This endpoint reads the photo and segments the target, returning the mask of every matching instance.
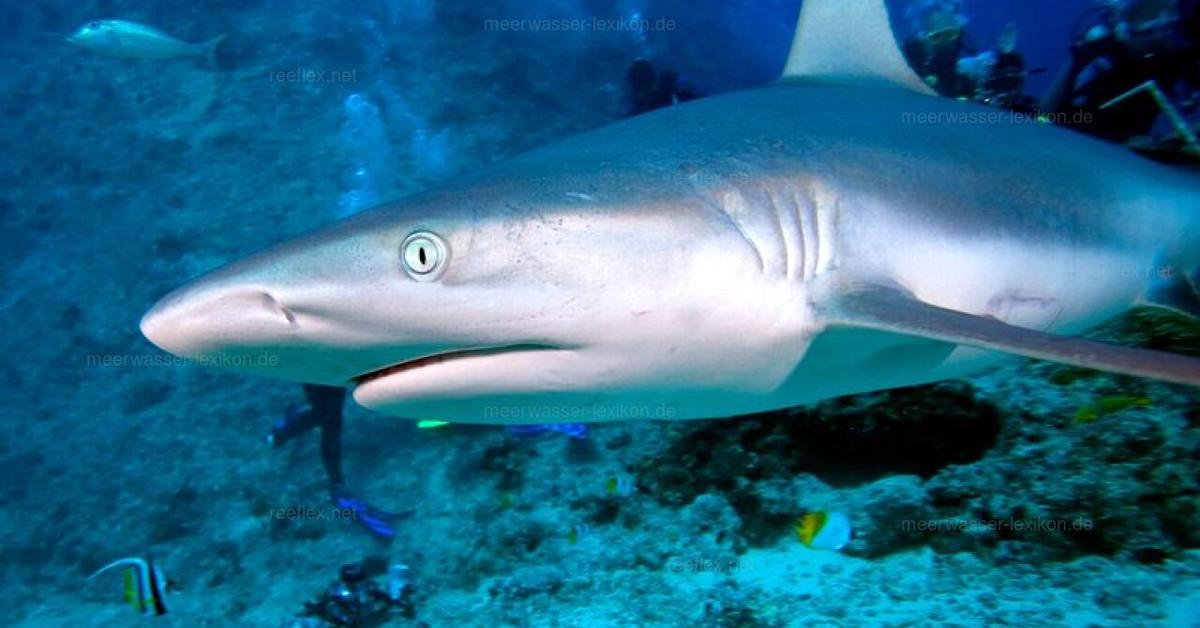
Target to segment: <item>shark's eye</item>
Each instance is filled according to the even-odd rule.
[[[411,277],[420,281],[430,281],[437,278],[443,269],[446,258],[447,247],[442,239],[431,232],[421,231],[409,235],[404,241],[401,247],[401,254],[402,264],[405,270]]]

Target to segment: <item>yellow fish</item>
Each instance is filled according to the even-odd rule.
[[[1149,398],[1122,395],[1104,397],[1089,405],[1081,408],[1076,412],[1075,419],[1076,423],[1081,424],[1091,423],[1104,416],[1125,410],[1132,407],[1148,407],[1153,404]]]
[[[167,615],[166,594],[174,589],[175,585],[171,580],[167,579],[159,566],[153,560],[136,557],[128,557],[116,560],[102,567],[89,576],[89,581],[112,569],[123,569],[123,598],[137,611],[145,615]]]
[[[623,476],[611,477],[606,481],[605,487],[608,494],[620,497],[627,497],[633,494],[637,491],[636,483],[631,477],[622,475]]]
[[[794,527],[795,532],[802,543],[812,549],[840,550],[854,538],[853,528],[847,515],[839,512],[813,512],[803,515]]]

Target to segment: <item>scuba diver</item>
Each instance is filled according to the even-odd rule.
[[[910,65],[925,81],[941,95],[954,98],[973,97],[975,92],[975,83],[970,77],[960,72],[960,60],[975,54],[975,49],[970,43],[964,30],[967,20],[961,10],[961,2],[957,0],[925,0],[908,7],[908,16],[917,34],[904,42],[903,51]]]
[[[351,511],[354,519],[374,535],[385,538],[393,537],[396,532],[394,526],[395,521],[409,513],[393,513],[380,510],[354,495],[347,487],[342,470],[341,456],[343,409],[346,390],[340,387],[304,384],[303,389],[308,401],[307,405],[294,404],[288,407],[283,416],[274,423],[267,437],[268,444],[278,447],[295,437],[316,428],[320,428],[320,446],[322,461],[329,483],[331,500],[339,508]]]
[[[1015,24],[1009,23],[1004,28],[999,38],[995,52],[986,53],[988,61],[986,71],[980,77],[973,100],[986,104],[1018,112],[1033,115],[1039,106],[1036,100],[1023,92],[1026,79],[1030,74],[1041,72],[1041,69],[1027,70],[1023,56],[1016,49],[1018,31]]]
[[[631,107],[628,116],[633,116],[671,105],[696,99],[702,96],[700,93],[680,86],[678,74],[672,70],[656,70],[648,60],[638,58],[631,63],[626,73],[626,77],[631,103]]]
[[[412,620],[416,615],[411,586],[407,581],[407,566],[394,565],[385,572],[386,567],[376,566],[377,561],[366,560],[359,563],[346,564],[340,568],[338,580],[329,585],[316,600],[305,602],[300,616],[317,620],[324,625],[353,627],[380,626],[388,623],[394,618],[401,617]],[[387,577],[386,587],[379,585],[374,578],[385,573]],[[293,626],[312,626],[306,622],[295,622]]]
[[[1060,114],[1067,124],[1091,135],[1121,143],[1151,135],[1162,115],[1166,114],[1181,137],[1190,135],[1190,130],[1180,126],[1181,119],[1169,98],[1180,91],[1194,89],[1200,77],[1197,66],[1198,18],[1200,14],[1196,0],[1113,0],[1084,14],[1072,45],[1070,58],[1046,103],[1045,110]],[[1133,97],[1142,91],[1148,92],[1148,96]]]
[[[1030,114],[1037,109],[1036,100],[1022,93],[1027,76],[1042,70],[1027,70],[1023,57],[1016,51],[1018,31],[1015,24],[1007,24],[1001,34],[995,50],[978,51],[964,29],[967,22],[960,0],[925,0],[910,7],[907,15],[917,34],[904,43],[905,58],[913,68],[935,91],[944,96],[975,101],[980,103]]]

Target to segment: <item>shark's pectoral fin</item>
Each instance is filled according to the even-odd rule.
[[[1110,372],[1146,377],[1200,387],[1200,360],[1168,353],[1125,347],[1079,338],[1062,336],[1013,326],[993,318],[973,315],[928,304],[894,288],[871,286],[843,292],[819,307],[819,315],[828,326],[873,329],[987,349],[1017,355]]]
[[[896,43],[884,0],[804,0],[788,62],[781,79],[808,79],[842,83],[881,85],[904,88],[931,95],[936,94],[909,66]]]

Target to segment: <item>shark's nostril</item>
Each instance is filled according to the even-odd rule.
[[[280,315],[292,326],[296,326],[296,317],[289,309],[277,300],[269,293],[262,292],[263,306],[273,313]]]

